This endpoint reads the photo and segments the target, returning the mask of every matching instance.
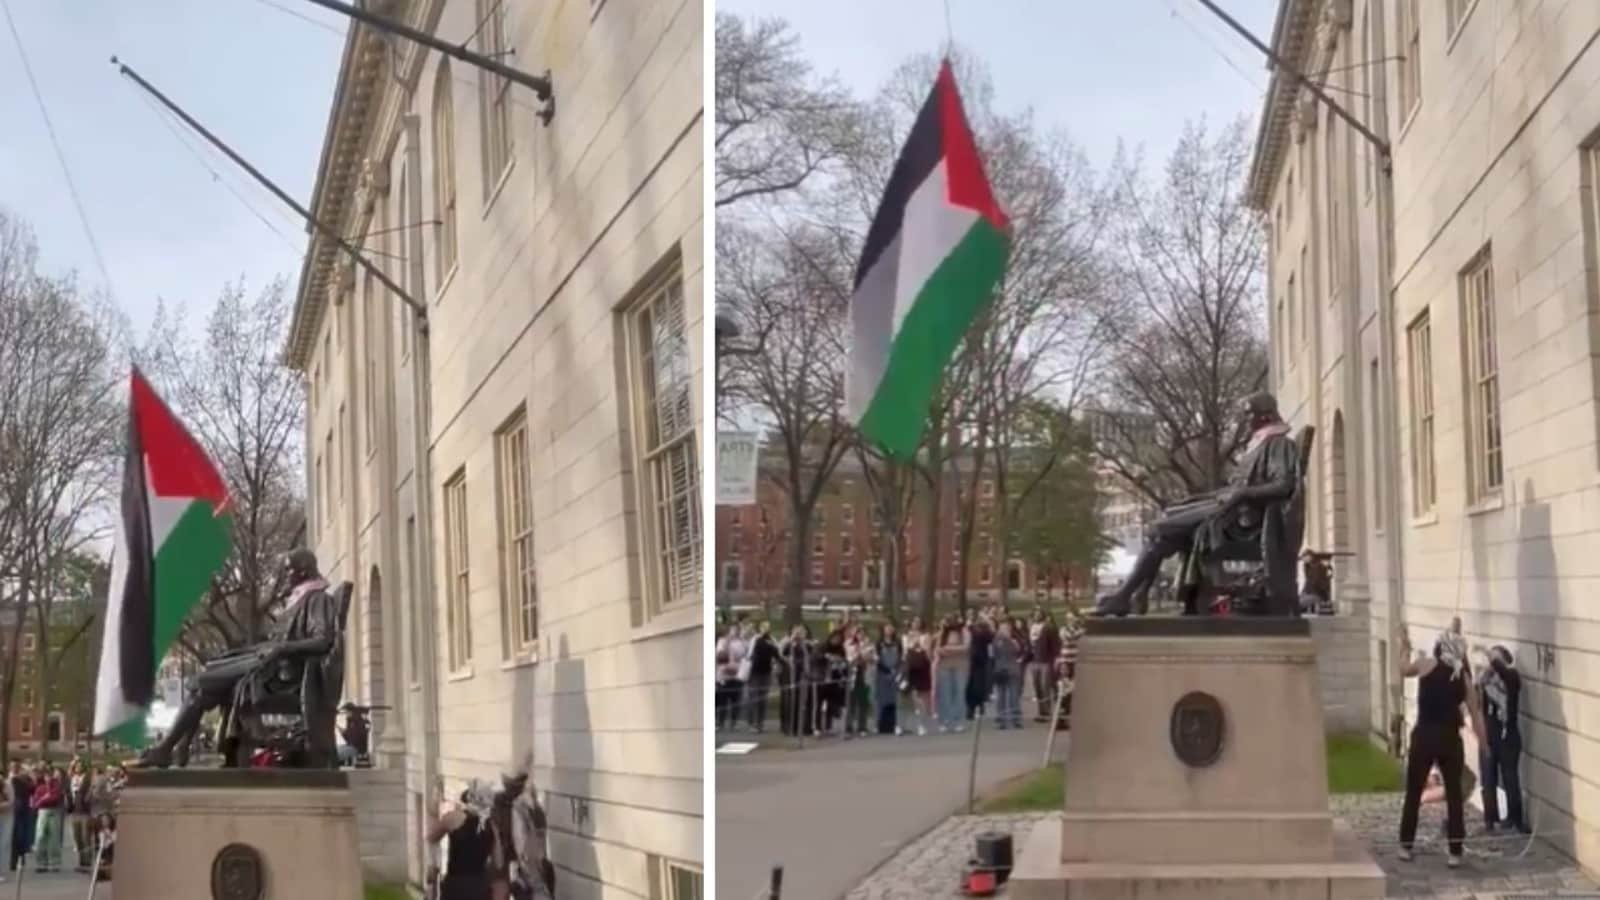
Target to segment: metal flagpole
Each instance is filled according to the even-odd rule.
[[[409,306],[422,321],[426,321],[427,308],[346,240],[339,232],[320,221],[308,210],[165,95],[114,55],[110,60],[122,74],[134,82],[251,176],[282,202],[289,206],[315,230],[321,233],[343,250],[359,265]]]
[[[532,75],[507,65],[495,59],[466,49],[464,44],[453,44],[403,23],[377,14],[361,6],[329,0],[308,0],[314,4],[344,15],[371,27],[396,35],[531,89],[545,104],[538,114],[544,125],[549,125],[554,113],[553,84],[551,74],[548,70],[541,76]]]

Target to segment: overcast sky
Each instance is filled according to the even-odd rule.
[[[306,238],[303,223],[175,120],[155,110],[140,89],[118,74],[108,60],[116,54],[301,201],[309,200],[342,45],[345,20],[301,0],[6,0],[110,276],[111,293],[142,332],[159,296],[203,314],[224,282],[242,277],[256,286],[281,273],[296,277]],[[29,221],[37,232],[43,256],[51,270],[76,269],[87,283],[101,287],[105,280],[73,203],[9,28],[0,22],[0,208]],[[275,233],[200,164],[196,153],[277,229]]]
[[[1185,119],[1203,115],[1221,123],[1241,113],[1256,117],[1268,78],[1263,57],[1194,0],[949,0],[950,24],[956,43],[979,57],[991,68],[999,101],[1010,109],[1034,108],[1045,123],[1067,130],[1098,165],[1110,160],[1119,136],[1132,145],[1143,144],[1152,163],[1171,149]],[[835,74],[862,94],[873,92],[906,56],[941,50],[947,37],[944,0],[718,0],[718,11],[786,18],[798,31],[804,52],[821,72]],[[1219,5],[1265,41],[1269,39],[1278,0],[1219,0]]]

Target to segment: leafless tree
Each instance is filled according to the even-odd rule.
[[[41,272],[36,241],[27,225],[0,212],[0,621],[6,646],[0,672],[0,704],[10,709],[20,675],[22,635],[29,632],[42,638],[36,653],[41,662],[27,677],[39,677],[37,696],[45,696],[61,654],[52,654],[47,634],[68,566],[104,537],[117,466],[121,418],[117,402],[121,355],[115,349],[119,320],[110,306],[82,294],[74,279]],[[0,719],[0,755],[9,740],[10,716]]]
[[[1135,165],[1122,165],[1115,242],[1122,250],[1119,291],[1130,313],[1119,327],[1115,356],[1097,401],[1104,408],[1097,447],[1104,462],[1130,485],[1159,504],[1216,488],[1222,482],[1247,437],[1236,427],[1239,402],[1266,383],[1267,358],[1262,321],[1265,247],[1260,222],[1241,200],[1252,149],[1248,123],[1241,118],[1215,133],[1202,122],[1188,124],[1159,182],[1151,184]]]
[[[200,336],[184,327],[182,310],[161,308],[141,356],[147,375],[214,461],[228,486],[233,528],[233,551],[179,637],[180,647],[201,660],[221,650],[259,641],[279,599],[272,592],[281,562],[303,533],[303,390],[299,376],[281,364],[278,353],[291,307],[286,283],[278,278],[251,295],[239,283],[224,286]]]
[[[790,626],[800,621],[815,507],[840,459],[849,447],[850,430],[842,418],[844,343],[847,296],[840,292],[848,277],[837,271],[843,256],[835,245],[835,236],[822,229],[794,226],[749,235],[737,244],[727,243],[719,260],[717,302],[768,337],[762,353],[736,357],[725,362],[729,379],[747,414],[767,430],[768,439],[777,442],[782,469],[767,472],[788,501],[791,564],[785,594],[785,620]]]
[[[852,116],[839,114],[853,104],[849,95],[833,79],[818,77],[801,53],[796,35],[782,18],[747,19],[725,12],[717,14],[715,92],[716,207],[722,208],[747,200],[770,199],[799,189],[807,180],[846,153],[855,140]]]

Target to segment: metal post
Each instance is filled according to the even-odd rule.
[[[969,771],[968,800],[967,809],[969,816],[975,812],[976,788],[976,778],[983,721],[985,717],[984,711],[979,709],[974,716],[974,736]]]
[[[1386,161],[1392,156],[1390,144],[1345,110],[1319,87],[1294,68],[1288,65],[1268,46],[1210,0],[1196,0],[1266,56],[1274,69],[1282,71],[1298,83],[1366,139]]]
[[[114,56],[110,59],[121,73],[147,92],[241,168],[281,201],[290,207],[316,231],[320,232],[344,251],[360,266],[411,307],[418,317],[426,320],[426,306],[419,302],[351,244],[336,230],[327,226],[230,147],[132,69]]]
[[[329,0],[308,0],[314,4],[344,15],[369,26],[404,38],[533,90],[540,100],[546,101],[546,108],[539,113],[544,124],[548,125],[553,111],[553,90],[551,74],[548,70],[541,76],[532,75],[504,64],[492,58],[466,49],[463,45],[453,44],[403,23],[374,13],[360,6]]]
[[[779,866],[772,867],[768,896],[769,900],[780,900],[783,878],[783,868]]]

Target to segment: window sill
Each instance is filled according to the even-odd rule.
[[[475,672],[471,666],[462,669],[447,675],[445,679],[447,683],[454,683],[467,681],[475,678]]]
[[[538,651],[529,651],[524,654],[520,654],[502,662],[498,668],[502,671],[510,671],[534,666],[541,660]]]
[[[480,214],[480,219],[486,219],[498,198],[505,188],[515,167],[514,145],[512,146],[512,154],[508,156],[507,162],[497,178],[494,186],[485,199]]]
[[[1437,510],[1435,509],[1422,514],[1411,516],[1410,525],[1415,528],[1419,528],[1433,526],[1438,524],[1439,519]]]
[[[460,267],[458,258],[441,280],[439,285],[434,294],[433,301],[435,305],[442,303],[444,296],[451,285]]]
[[[680,605],[656,612],[641,624],[632,628],[630,636],[632,640],[645,640],[657,638],[701,628],[703,624],[703,607],[701,603],[686,601]]]
[[[1468,505],[1465,511],[1466,516],[1477,516],[1497,511],[1503,509],[1505,504],[1503,491],[1497,489],[1494,493],[1474,503]]]

